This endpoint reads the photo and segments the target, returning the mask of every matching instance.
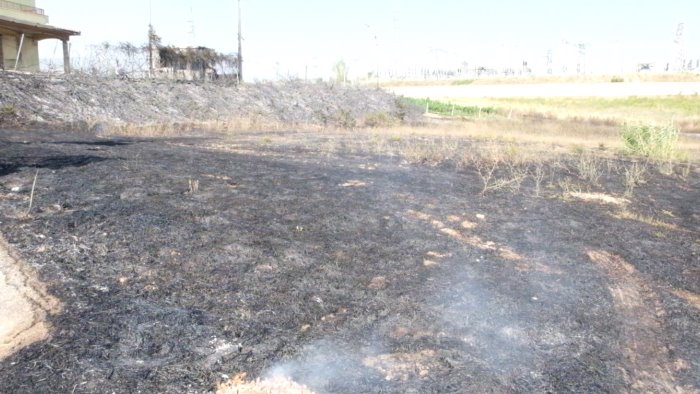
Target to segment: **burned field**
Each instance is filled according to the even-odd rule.
[[[246,132],[157,139],[102,139],[66,133],[1,131],[0,136],[0,230],[10,247],[37,272],[51,294],[63,302],[62,312],[48,316],[53,335],[0,361],[1,392],[208,392],[242,372],[250,379],[283,376],[316,392],[531,392],[554,391],[617,392],[698,392],[700,386],[700,218],[697,170],[690,168],[685,181],[658,173],[636,189],[634,199],[576,198],[571,195],[602,196],[594,193],[535,193],[533,184],[525,181],[519,191],[497,190],[484,195],[483,174],[467,165],[416,163],[401,155],[377,153],[369,133]],[[599,183],[616,195],[623,194],[612,176],[603,174]],[[38,168],[32,212],[27,214],[31,183]],[[568,173],[566,168],[554,166],[547,174]]]

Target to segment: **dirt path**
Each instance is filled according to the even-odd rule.
[[[37,280],[32,272],[19,261],[10,255],[5,241],[0,238],[0,309],[3,313],[3,317],[0,321],[0,360],[35,342],[43,340],[49,336],[50,326],[45,319],[48,315],[58,313],[62,309],[60,301],[47,293],[43,284]]]
[[[700,83],[694,82],[658,82],[652,83],[567,83],[505,85],[477,85],[455,86],[407,86],[388,88],[395,94],[413,97],[430,97],[434,98],[443,97],[456,97],[460,98],[469,97],[600,97],[620,97],[639,96],[646,97],[676,95],[693,95],[700,91]]]
[[[587,253],[589,258],[607,274],[611,281],[609,289],[614,301],[616,310],[624,322],[623,328],[624,336],[623,350],[625,358],[629,363],[628,382],[634,391],[647,392],[693,392],[690,388],[686,390],[677,386],[672,371],[672,363],[667,344],[662,338],[663,331],[660,321],[665,313],[658,297],[638,273],[633,265],[629,263],[619,256],[603,251],[596,251],[592,250]]]

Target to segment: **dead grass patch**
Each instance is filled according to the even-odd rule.
[[[684,300],[689,304],[700,311],[700,294],[681,289],[675,289],[671,292],[678,297]]]
[[[539,262],[533,262],[520,260],[515,263],[515,270],[521,272],[539,272],[550,275],[563,275],[564,273],[562,270],[555,268],[543,263]]]
[[[562,151],[566,151],[568,147],[575,145],[593,149],[598,148],[601,143],[608,147],[617,148],[622,146],[616,126],[600,125],[550,119],[492,117],[483,119],[459,121],[441,121],[437,124],[420,126],[400,126],[375,131],[378,135],[411,136],[454,137],[491,141],[510,142],[520,144],[530,144],[526,152],[538,151],[545,152],[552,152],[552,146],[563,147]]]
[[[342,187],[358,187],[367,186],[367,182],[362,180],[350,180],[342,184],[339,185]]]
[[[684,230],[674,224],[665,222],[656,218],[633,212],[623,209],[623,210],[613,213],[612,216],[613,217],[620,220],[629,220],[634,221],[656,227],[662,229],[672,231],[682,231]]]
[[[434,258],[445,258],[451,256],[451,254],[447,253],[441,253],[432,251],[428,251],[430,252],[427,252],[427,255]]]
[[[248,116],[250,117],[236,117],[223,119],[205,120],[197,120],[173,122],[130,123],[98,120],[86,122],[84,131],[92,131],[102,136],[163,137],[184,134],[202,130],[226,132],[264,130],[278,131],[290,128],[318,131],[324,130],[322,126],[307,124],[295,124],[268,120],[262,117]]]
[[[444,222],[435,218],[431,215],[413,210],[409,210],[408,215],[416,219],[426,222],[439,232],[456,240],[464,243],[481,250],[496,252],[502,258],[506,260],[515,261],[523,260],[522,256],[508,247],[500,245],[492,241],[487,241],[476,235],[468,234],[464,234],[459,230],[446,226]],[[430,266],[435,261],[429,260],[431,262],[425,266]]]
[[[568,196],[584,201],[615,205],[619,206],[624,205],[629,203],[629,200],[623,198],[615,197],[611,195],[603,193],[597,193],[575,192],[569,192]]]
[[[377,276],[373,278],[372,278],[370,282],[367,287],[370,289],[375,290],[380,290],[384,289],[388,286],[388,282],[385,276]]]
[[[433,260],[425,259],[423,262],[423,266],[427,267],[428,268],[435,267],[440,265],[439,262],[437,262]]]
[[[428,377],[433,370],[438,370],[439,366],[437,358],[437,352],[433,350],[424,350],[413,353],[394,353],[368,357],[363,360],[364,365],[375,369],[379,371],[384,375],[386,380],[391,380],[406,381],[414,377],[423,378]]]
[[[298,383],[286,376],[282,375],[275,375],[268,378],[260,379],[260,378],[250,381],[246,379],[247,373],[239,373],[226,382],[217,385],[216,392],[218,394],[311,394],[315,394],[312,390],[306,386]]]

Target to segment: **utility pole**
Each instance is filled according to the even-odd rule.
[[[677,26],[676,34],[674,42],[676,53],[675,65],[676,71],[681,72],[686,71],[685,48],[684,23],[680,22]]]
[[[240,0],[238,0],[238,52],[237,56],[238,76],[238,82],[241,83],[243,82],[243,74],[242,67],[243,63],[242,52],[242,36],[241,9]]]
[[[154,69],[153,58],[153,29],[152,24],[149,24],[148,41],[148,45],[149,67],[149,77],[153,76]]]
[[[587,45],[584,43],[577,43],[576,46],[578,50],[578,58],[577,73],[580,74],[586,74],[586,64],[587,66],[586,59],[586,55]]]
[[[153,77],[154,68],[153,59],[153,39],[154,31],[152,21],[152,0],[149,0],[149,23],[148,40],[149,62],[149,77]]]
[[[188,33],[190,37],[191,42],[190,43],[190,47],[196,47],[196,34],[194,16],[193,9],[194,8],[190,7],[190,19],[187,21],[189,25],[189,29]]]

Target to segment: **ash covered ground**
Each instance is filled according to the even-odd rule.
[[[234,85],[223,82],[202,83],[155,80],[123,80],[112,78],[98,78],[81,74],[55,75],[0,73],[0,128],[62,129],[72,131],[92,130],[97,133],[110,134],[122,127],[140,127],[164,124],[173,129],[181,128],[193,123],[220,123],[240,119],[269,124],[315,125],[325,127],[352,127],[363,124],[372,125],[380,121],[390,123],[401,121],[409,123],[420,119],[421,109],[405,104],[392,94],[380,89],[296,81]]]
[[[49,292],[63,302],[63,312],[50,317],[52,336],[0,362],[0,392],[208,392],[237,373],[246,372],[250,378],[281,374],[317,392],[528,392],[558,391],[597,392],[697,392],[700,388],[700,289],[698,180],[683,185],[661,176],[645,186],[633,203],[642,212],[671,211],[669,229],[610,216],[615,207],[585,201],[533,197],[531,193],[497,192],[482,196],[479,176],[471,170],[414,165],[397,156],[375,154],[352,145],[367,136],[360,133],[247,132],[158,139],[102,139],[71,133],[0,131],[0,231],[14,251],[38,271]],[[32,213],[25,215],[35,170],[39,169]]]

